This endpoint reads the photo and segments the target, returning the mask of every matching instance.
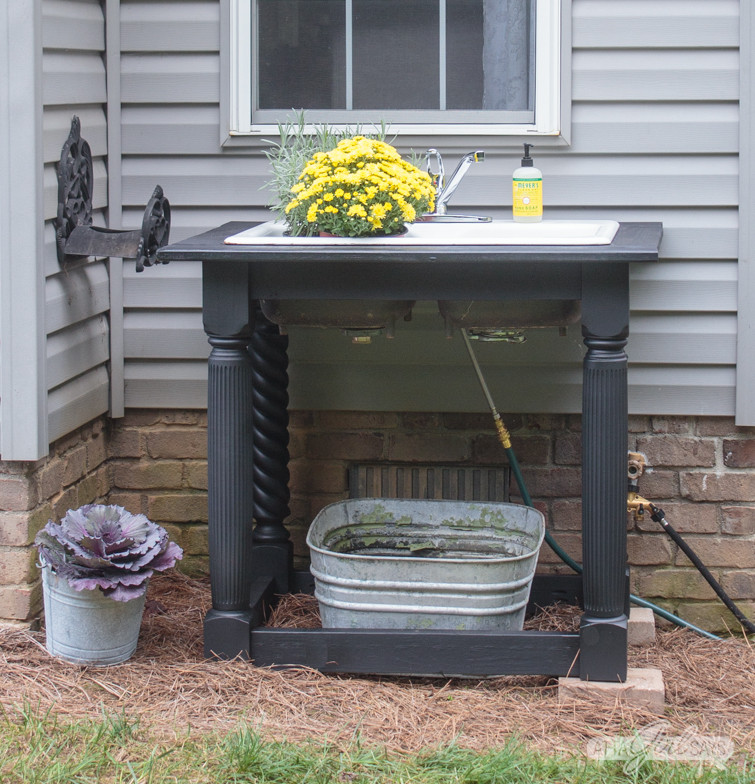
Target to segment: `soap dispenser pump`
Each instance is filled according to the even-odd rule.
[[[534,166],[533,160],[530,154],[530,148],[535,145],[524,143],[524,156],[521,160],[521,166],[513,172],[513,219],[517,222],[537,222],[542,220],[543,209],[542,190],[542,172]]]

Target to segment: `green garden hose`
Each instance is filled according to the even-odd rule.
[[[488,387],[466,330],[461,329],[466,347],[491,412],[499,439],[504,449],[523,501],[526,506],[534,506],[526,486],[515,454],[511,444],[510,435],[501,418]],[[681,627],[688,628],[709,639],[722,640],[718,636],[706,631],[652,603],[630,593],[630,601],[636,605],[651,609],[655,614]],[[545,535],[545,541],[555,554],[577,574],[582,574],[583,570],[582,566],[567,554],[556,541],[550,532],[546,528]]]

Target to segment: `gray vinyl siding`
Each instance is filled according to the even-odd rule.
[[[751,391],[755,383],[755,321],[752,317],[752,310],[755,306],[755,276],[753,272],[753,250],[755,246],[755,225],[751,219],[755,196],[755,157],[753,153],[753,140],[755,136],[755,18],[751,3],[741,3],[740,8],[740,107],[739,210],[741,225],[739,236],[738,326],[737,345],[737,374],[736,423],[740,425],[751,425],[755,420],[755,397]]]
[[[95,225],[106,226],[107,190],[107,149],[105,49],[105,21],[100,0],[44,0],[42,7],[43,60],[44,234],[45,309],[47,344],[47,399],[48,437],[51,442],[108,410],[109,392],[109,278],[106,260],[77,260],[61,269],[56,253],[53,219],[57,216],[57,186],[56,167],[74,115],[80,118],[83,137],[88,141],[92,151],[94,178],[93,204]]]
[[[0,112],[0,421],[0,453],[3,460],[36,460],[47,452],[45,361],[42,249],[44,245],[43,227],[42,99],[42,13],[39,4],[5,3],[0,8],[0,93],[5,111]]]
[[[634,266],[631,280],[630,411],[647,414],[733,415],[735,406],[737,318],[739,75],[738,71],[739,7],[736,0],[572,0],[572,117],[568,147],[557,148],[535,138],[535,159],[544,174],[546,217],[664,221],[662,264]],[[172,239],[180,239],[229,220],[265,220],[267,165],[259,144],[221,147],[221,4],[215,0],[121,0],[122,179],[123,225],[139,226],[144,202],[156,182],[162,184],[173,208]],[[291,407],[483,411],[484,402],[459,339],[447,341],[434,303],[419,303],[411,324],[399,324],[395,340],[375,339],[371,346],[353,346],[337,331],[291,330]],[[125,406],[204,407],[208,345],[201,330],[200,265],[185,262],[136,274],[131,266],[124,269]],[[532,329],[525,345],[480,345],[479,354],[501,411],[568,412],[580,410],[582,344],[578,328],[565,336]],[[455,210],[510,217],[510,176],[522,153],[504,140],[427,137],[400,140],[401,148],[439,147],[451,165],[466,149],[486,148],[486,162],[472,168],[451,202]]]

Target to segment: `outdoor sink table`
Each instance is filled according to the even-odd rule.
[[[257,665],[304,665],[326,672],[413,674],[430,676],[527,674],[572,675],[591,680],[622,681],[626,678],[628,595],[626,540],[627,446],[627,358],[624,351],[629,331],[629,263],[658,261],[662,223],[622,223],[611,244],[567,246],[501,245],[406,245],[393,241],[348,245],[319,241],[295,245],[228,245],[223,241],[254,224],[232,222],[159,250],[159,261],[201,261],[203,273],[203,324],[212,348],[208,362],[208,510],[212,607],[204,620],[206,656],[250,658]],[[275,595],[311,588],[309,575],[292,569],[292,547],[283,521],[288,515],[287,337],[263,317],[256,303],[261,298],[294,299],[523,300],[581,300],[584,343],[582,429],[583,613],[579,632],[492,632],[356,629],[277,629],[262,626],[266,610]]]

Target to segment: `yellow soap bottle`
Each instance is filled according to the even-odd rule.
[[[543,209],[542,190],[542,172],[535,167],[529,151],[535,145],[524,143],[524,156],[521,160],[521,166],[513,172],[513,220],[517,222],[537,222],[542,220]]]

